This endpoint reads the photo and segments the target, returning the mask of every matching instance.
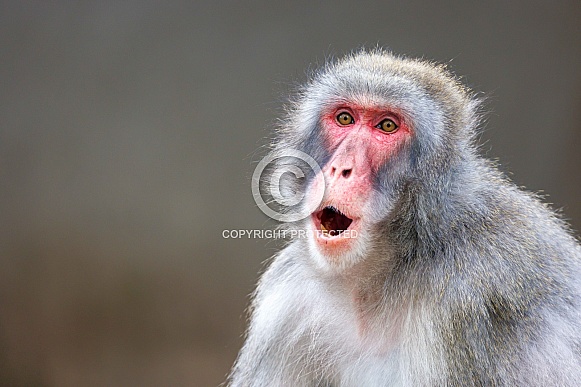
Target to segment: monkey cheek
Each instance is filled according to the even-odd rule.
[[[315,177],[312,182],[307,189],[303,206],[304,212],[311,213],[317,209],[321,203],[324,197],[326,188],[325,181],[323,174],[319,172]]]

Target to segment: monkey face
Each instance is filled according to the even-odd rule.
[[[308,192],[316,191],[319,184],[325,184],[325,195],[321,204],[311,215],[310,224],[314,246],[318,252],[333,262],[344,263],[346,255],[358,255],[357,250],[365,250],[365,246],[356,243],[358,238],[363,238],[368,228],[361,225],[370,221],[369,204],[374,202],[373,198],[379,172],[389,159],[398,151],[411,135],[411,130],[402,115],[395,109],[388,106],[349,104],[343,103],[327,108],[322,115],[320,129],[325,140],[323,145],[331,155],[312,185]]]

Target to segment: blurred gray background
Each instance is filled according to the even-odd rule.
[[[483,152],[498,160],[516,183],[545,194],[578,231],[581,227],[581,6],[580,1],[442,2],[421,1],[169,2],[12,2],[0,3],[0,386],[216,386],[224,380],[242,342],[247,302],[265,260],[277,250],[278,242],[256,239],[222,239],[224,229],[266,229],[274,226],[257,208],[251,196],[250,178],[280,107],[280,101],[291,84],[304,80],[307,69],[352,49],[380,45],[401,53],[445,62],[471,86],[488,98]]]

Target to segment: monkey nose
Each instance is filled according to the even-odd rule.
[[[336,178],[342,177],[346,179],[347,179],[351,176],[352,168],[338,168],[334,166],[332,166],[330,172],[331,177],[333,178],[338,177]]]

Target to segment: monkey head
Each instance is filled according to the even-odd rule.
[[[378,232],[379,224],[392,218],[402,195],[429,191],[436,193],[440,184],[446,184],[455,168],[462,165],[461,161],[474,155],[473,134],[477,119],[476,101],[445,68],[410,59],[399,58],[378,50],[357,54],[330,65],[318,72],[288,105],[287,111],[279,129],[278,147],[299,149],[314,158],[321,167],[321,172],[308,178],[301,188],[306,196],[306,205],[316,205],[316,210],[300,225],[308,230],[308,248],[321,267],[340,270],[350,267],[371,255],[374,247],[385,240],[385,228]],[[312,194],[321,183],[325,185],[325,195],[318,207]]]

